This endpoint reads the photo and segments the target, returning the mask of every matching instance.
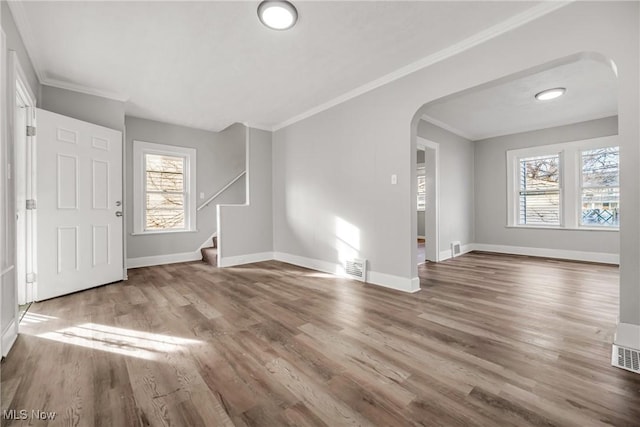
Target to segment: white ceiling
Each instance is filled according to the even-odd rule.
[[[495,85],[491,84],[437,101],[429,105],[425,111],[424,119],[471,140],[477,140],[498,136],[558,126],[617,115],[617,88],[616,77],[610,65],[593,56],[585,55],[563,64],[555,66],[529,75],[503,81]],[[548,101],[539,101],[534,98],[535,94],[547,89],[562,87],[568,89],[562,97]]]
[[[436,2],[432,1],[386,2],[295,2],[299,12],[299,22],[292,30],[280,32],[266,29],[256,17],[257,1],[209,2],[87,2],[30,1],[12,5],[16,21],[42,83],[126,100],[126,114],[210,130],[220,130],[235,122],[243,122],[262,127],[276,128],[298,116],[328,103],[397,70],[444,51],[457,43],[459,50],[472,41],[491,37],[502,24],[504,29],[523,23],[542,7],[553,8],[536,2]]]

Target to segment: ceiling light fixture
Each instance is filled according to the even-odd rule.
[[[283,0],[264,0],[259,5],[257,10],[260,21],[266,26],[272,29],[279,30],[286,30],[294,26],[298,18],[298,14],[296,8],[290,2]]]
[[[554,88],[545,90],[538,93],[535,96],[536,99],[542,101],[552,100],[561,96],[566,92],[566,88],[558,87],[560,88]]]

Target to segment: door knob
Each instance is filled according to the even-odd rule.
[[[122,217],[123,215],[122,211],[116,211],[115,214],[118,217]]]

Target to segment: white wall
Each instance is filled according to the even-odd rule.
[[[604,259],[618,257],[620,241],[618,231],[550,230],[537,229],[507,228],[507,210],[506,191],[507,187],[506,152],[508,150],[614,135],[618,134],[618,124],[617,117],[610,117],[576,124],[486,139],[475,142],[476,176],[476,216],[475,221],[476,243],[492,245],[540,248],[552,249],[558,251],[569,251],[590,252],[604,254]]]
[[[440,167],[439,171],[440,189],[439,243],[440,251],[443,255],[450,256],[450,244],[454,241],[460,241],[462,246],[467,246],[475,242],[474,237],[474,143],[464,138],[425,121],[419,120],[417,132],[418,136],[439,144]]]
[[[359,233],[359,255],[369,259],[372,270],[407,281],[417,277],[415,236],[417,232],[415,198],[416,185],[411,178],[416,161],[415,130],[422,106],[430,101],[546,63],[581,52],[597,52],[614,61],[619,73],[619,134],[621,145],[621,203],[628,212],[640,212],[640,173],[638,83],[638,2],[575,2],[545,16],[474,47],[275,132],[274,137],[274,244],[276,250],[329,262],[337,262],[335,221],[339,217],[349,222]],[[621,218],[621,321],[640,325],[640,218],[632,215]],[[390,174],[398,174],[398,185],[390,184]]]
[[[219,247],[219,266],[227,266],[272,259],[273,253],[272,167],[272,136],[270,132],[251,128],[247,128],[247,203],[243,205],[222,205],[218,207],[219,213],[218,243]]]

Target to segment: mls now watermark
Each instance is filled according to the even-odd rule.
[[[56,412],[51,411],[35,410],[29,410],[23,409],[19,410],[15,409],[10,409],[8,410],[3,410],[3,419],[8,420],[54,420],[56,416]]]

